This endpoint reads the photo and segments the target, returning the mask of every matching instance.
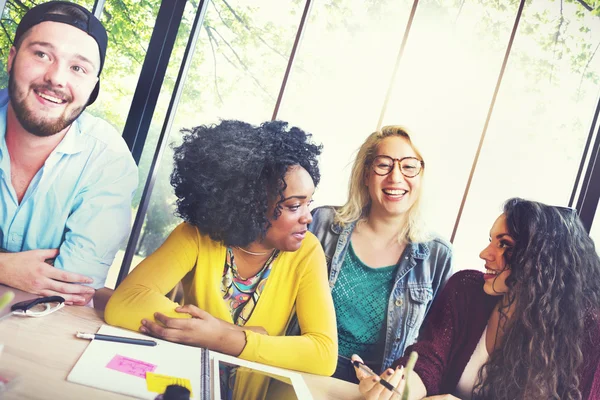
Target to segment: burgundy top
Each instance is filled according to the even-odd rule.
[[[464,270],[455,274],[450,278],[442,292],[434,302],[422,326],[418,341],[406,349],[405,356],[395,361],[392,367],[405,364],[411,351],[417,351],[419,357],[414,369],[421,379],[429,396],[454,392],[461,376],[482,335],[492,311],[500,297],[487,295],[483,290],[484,281],[482,271]],[[591,317],[586,319],[585,328],[587,332],[583,346],[583,354],[584,358],[580,373],[580,388],[583,399],[600,400],[600,320]]]

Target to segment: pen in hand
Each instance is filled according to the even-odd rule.
[[[156,346],[157,342],[153,340],[138,339],[116,336],[100,334],[87,333],[79,332],[76,333],[76,337],[86,339],[94,340],[92,339],[123,343],[150,346]]]
[[[378,376],[372,370],[363,363],[357,360],[351,360],[352,363],[355,367],[360,369],[365,372],[371,376]],[[387,381],[383,379],[379,379],[378,382],[390,391],[399,395],[402,396],[403,393],[401,392],[390,383]]]

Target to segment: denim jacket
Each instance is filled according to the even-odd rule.
[[[381,372],[404,354],[404,349],[416,341],[420,327],[434,299],[452,273],[452,251],[449,243],[436,238],[430,241],[422,243],[409,243],[400,260],[388,303],[386,321],[385,344]],[[319,207],[313,211],[313,220],[309,227],[310,231],[317,236],[323,247],[328,265],[330,289],[335,285],[344,261],[352,233],[357,222],[342,227],[334,223],[335,207]]]

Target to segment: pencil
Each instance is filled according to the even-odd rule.
[[[94,340],[92,339],[100,340],[116,342],[130,344],[142,345],[147,346],[156,346],[157,342],[153,340],[136,339],[132,338],[100,334],[77,332],[76,335],[79,338],[87,339]]]

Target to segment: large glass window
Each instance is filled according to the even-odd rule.
[[[161,0],[136,1],[106,0],[102,15],[101,20],[108,33],[109,42],[104,67],[101,78],[101,90],[98,99],[90,109],[91,113],[103,118],[111,123],[121,132],[124,127],[147,49],[154,26]]]
[[[600,20],[577,3],[563,2],[531,2],[526,5],[494,110],[455,242],[455,250],[459,268],[481,267],[482,263],[476,256],[487,243],[490,227],[501,211],[502,203],[508,198],[516,196],[556,205],[567,205],[570,197],[600,91],[599,75],[600,59],[594,52],[600,40]]]
[[[426,215],[431,229],[446,238],[450,237],[498,77],[517,9],[515,3],[505,0],[500,2],[491,20],[489,6],[476,0],[460,2],[444,2],[421,0],[419,4],[404,57],[401,63],[383,124],[405,124],[412,133],[415,144],[422,152],[426,162],[424,203],[426,207]]]
[[[599,60],[594,49],[600,41],[600,21],[577,3],[533,2],[526,5],[495,107],[455,242],[457,268],[482,268],[478,253],[485,245],[490,227],[506,199],[515,195],[558,204],[567,204],[598,95]],[[502,1],[491,4],[476,1],[440,2],[421,0],[418,6],[404,55],[400,63],[383,124],[404,124],[411,130],[427,161],[427,199],[431,229],[445,237],[450,238],[488,112],[518,8],[518,3]],[[348,177],[354,152],[376,125],[410,8],[411,2],[378,2],[376,6],[345,1],[337,9],[315,4],[279,116],[313,132],[325,146],[321,164],[323,178],[315,200],[320,204],[342,204],[346,198]]]
[[[165,116],[190,32],[190,28],[194,19],[197,6],[191,2],[186,2],[182,23],[180,24],[173,49],[144,146],[144,151],[139,162],[139,186],[132,203],[134,219],[138,208],[160,132]],[[122,97],[117,97],[119,104],[115,106],[113,118],[120,120],[123,127],[129,111],[131,101],[138,82],[137,76],[140,72],[146,53],[156,15],[161,4],[161,0],[153,0],[151,4],[146,4],[146,8],[141,8],[141,3],[137,3],[130,8],[125,4],[119,1],[114,1],[114,8],[106,8],[103,17],[103,23],[107,23],[109,19],[113,18],[111,12],[117,13],[117,20],[126,26],[128,21],[141,25],[147,25],[147,29],[143,43],[128,43],[125,49],[133,55],[126,65],[137,70],[135,80],[125,75],[113,83],[115,90],[121,90],[119,83],[123,84]],[[146,222],[148,232],[164,234],[170,226],[169,221],[171,214],[171,210],[156,210]],[[117,254],[108,274],[105,287],[114,288],[125,253],[127,242],[125,242]],[[161,175],[156,182],[155,190],[161,193],[168,189],[169,185],[168,175]],[[131,264],[136,265],[144,258],[135,254]],[[122,14],[127,11],[137,10],[136,14],[130,15]],[[115,45],[115,52],[120,49]],[[114,0],[107,0],[108,4]],[[147,14],[152,10],[152,15]]]
[[[257,124],[271,118],[300,19],[304,4],[294,1],[270,0],[252,1],[248,0],[222,1],[217,0],[210,2],[174,123],[169,141],[178,144],[181,129],[217,122],[221,119],[238,119]],[[169,178],[172,168],[172,152],[170,147],[164,154],[157,177],[156,182],[132,267],[142,258],[153,252],[180,221],[174,215],[174,197]],[[164,113],[157,109],[144,150],[140,166],[140,173],[145,180],[164,118]],[[192,8],[186,18],[184,31],[188,33],[196,10]],[[185,41],[176,47],[175,52],[182,52],[185,46]],[[163,90],[168,101],[170,90]],[[174,68],[178,70],[179,64],[172,62]],[[111,273],[116,275],[118,266]]]
[[[409,0],[367,2],[360,0],[342,0],[333,2],[323,1],[314,2],[312,10],[280,110],[278,118],[292,123],[314,134],[314,139],[324,145],[321,161],[322,179],[315,195],[315,205],[343,204],[347,196],[348,179],[354,154],[366,137],[376,129],[379,116],[412,5]]]
[[[395,80],[392,76],[413,0],[327,0],[314,2],[277,117],[314,134],[315,141],[325,144],[321,160],[322,180],[315,196],[316,205],[345,203],[349,176],[356,150],[379,123],[405,125],[424,154],[427,168],[425,201],[432,230],[446,238],[450,238],[488,112],[518,7],[514,1],[483,2],[476,0],[420,0]],[[482,267],[477,253],[486,245],[490,227],[507,197],[518,196],[559,205],[567,205],[600,92],[600,19],[578,1],[526,3],[493,111],[454,242],[457,269]],[[271,119],[304,6],[304,0],[218,0],[210,1],[168,142],[178,144],[181,129],[232,118],[257,123]],[[107,0],[102,15],[110,40],[98,101],[88,110],[123,131],[162,0]],[[169,178],[172,168],[172,152],[169,147],[163,155],[132,266],[156,249],[179,222],[174,215],[174,197]],[[138,207],[199,2],[188,1],[140,161],[140,185],[132,208]],[[7,1],[0,23],[0,87],[7,87],[6,62],[17,22],[36,0]],[[107,286],[113,288],[124,251],[124,245],[108,275]],[[598,216],[590,234],[600,240]],[[91,10],[95,0],[75,0]],[[384,113],[383,107],[388,89],[391,95]]]

